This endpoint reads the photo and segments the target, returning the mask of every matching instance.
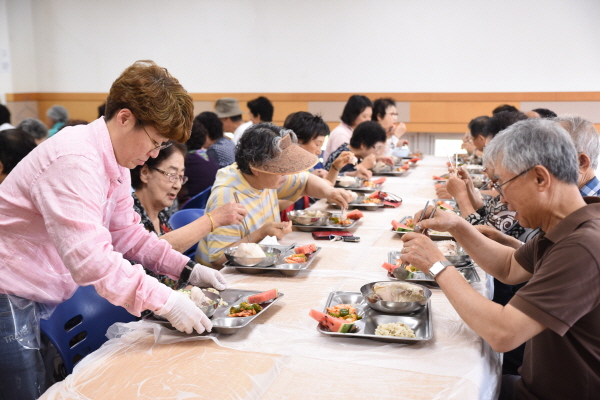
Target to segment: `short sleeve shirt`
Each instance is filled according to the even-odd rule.
[[[262,190],[254,189],[243,176],[236,163],[218,171],[217,177],[206,206],[206,213],[229,202],[235,201],[234,193],[237,192],[240,201],[248,212],[245,220],[250,232],[256,231],[267,222],[280,222],[278,199],[296,201],[303,193],[309,177],[309,171],[286,176],[286,180],[279,189],[266,189]],[[243,225],[230,225],[217,228],[198,243],[198,250],[196,254],[196,261],[206,265],[219,259],[223,255],[223,251],[233,243],[238,241],[246,235]]]
[[[326,164],[324,165],[324,169],[329,171],[331,168],[333,163],[339,156],[342,152],[347,151],[351,151],[347,143],[343,143],[343,144],[339,146],[336,150],[332,152],[327,160]],[[347,164],[341,168],[339,172],[349,172],[357,170],[353,164]]]
[[[235,145],[232,140],[222,137],[215,142],[207,151],[209,157],[217,162],[219,168],[223,168],[235,162]]]
[[[520,370],[521,378],[515,385],[516,398],[533,399],[585,399],[598,398],[600,391],[600,197],[584,197],[588,205],[577,210],[562,220],[550,232],[537,236],[515,252],[515,258],[523,268],[532,273],[530,280],[508,303],[548,328],[527,341],[523,365]]]

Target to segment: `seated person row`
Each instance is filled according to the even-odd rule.
[[[600,236],[600,200],[597,196],[582,198],[578,186],[578,158],[577,151],[569,135],[558,123],[540,118],[517,122],[498,135],[485,149],[484,164],[496,188],[510,209],[518,212],[520,224],[528,228],[542,227],[542,233],[517,250],[497,243],[480,234],[472,225],[454,213],[438,211],[433,219],[426,219],[419,224],[421,228],[449,232],[481,268],[501,281],[511,285],[529,281],[505,306],[492,302],[477,292],[445,258],[430,239],[420,234],[408,233],[403,236],[404,246],[402,260],[433,276],[462,319],[496,351],[505,352],[526,342],[524,362],[519,376],[503,376],[501,398],[595,399],[600,390],[600,254],[597,249]]]
[[[174,230],[169,223],[169,217],[165,210],[171,207],[181,187],[188,180],[185,174],[184,158],[186,154],[186,145],[171,141],[172,145],[160,151],[156,158],[148,158],[145,164],[131,170],[131,183],[135,191],[132,195],[134,200],[134,209],[141,217],[140,223],[149,231],[154,233],[169,243],[176,250],[182,253],[197,243],[204,237],[218,227],[239,223],[246,216],[246,211],[242,205],[234,203],[228,203],[214,209],[209,213],[182,227]],[[178,281],[145,268],[146,272],[166,285],[175,289],[180,289]]]
[[[370,170],[375,164],[377,154],[382,152],[386,142],[387,138],[386,134],[383,128],[379,123],[371,121],[367,121],[358,125],[352,133],[349,144],[344,143],[331,153],[325,164],[324,168],[335,175],[339,172],[349,176],[355,176],[370,180],[372,174]],[[358,164],[348,163],[338,170],[335,162],[341,154],[347,152],[351,152],[358,160]]]
[[[315,154],[318,158],[322,152],[322,148],[325,138],[330,134],[328,126],[321,117],[307,112],[303,111],[289,114],[284,123],[284,128],[290,129],[296,134],[299,146],[310,153]],[[333,167],[328,171],[322,168],[313,168],[310,172],[335,184],[339,169],[341,169],[353,159],[354,155],[350,151],[346,151],[339,154],[333,163]]]
[[[234,224],[220,227],[200,241],[196,255],[197,260],[205,265],[220,269],[226,260],[223,253],[227,247],[235,246],[243,241],[258,243],[268,236],[274,236],[279,240],[291,231],[291,222],[280,222],[278,203],[280,199],[294,201],[305,195],[315,198],[324,198],[345,208],[351,199],[350,192],[334,188],[322,179],[307,171],[317,163],[317,157],[298,147],[295,134],[291,131],[269,123],[260,123],[250,127],[242,137],[236,148],[236,163],[219,170],[205,210],[210,212],[220,206],[235,201],[235,195],[248,211],[245,223],[250,231],[246,232],[243,224]]]
[[[378,122],[385,130],[387,137],[385,149],[382,155],[391,156],[393,152],[397,147],[401,147],[408,144],[408,141],[399,139],[406,133],[406,126],[403,122],[397,123],[398,118],[398,114],[395,101],[390,98],[381,98],[374,101],[373,108],[372,120]]]

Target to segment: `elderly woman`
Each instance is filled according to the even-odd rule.
[[[228,203],[215,209],[185,226],[175,230],[168,223],[169,218],[165,209],[171,207],[181,187],[188,180],[185,175],[184,158],[186,154],[186,146],[175,142],[169,142],[174,144],[161,151],[157,157],[148,159],[144,165],[131,170],[131,182],[135,191],[132,195],[134,200],[134,209],[141,217],[140,223],[149,231],[157,234],[160,238],[166,240],[176,251],[183,252],[218,227],[235,223],[246,215],[246,211],[243,206],[235,203]],[[146,267],[145,269],[148,274],[155,277],[161,282],[170,287],[179,289],[182,283],[164,274],[156,273]]]
[[[218,164],[220,169],[232,164],[235,160],[235,145],[233,141],[224,136],[223,123],[216,113],[206,111],[208,112],[203,112],[196,117],[199,122],[207,129],[208,133],[204,147],[207,148],[207,155]]]
[[[173,249],[168,242],[147,231],[139,222],[130,193],[130,169],[143,164],[168,146],[168,139],[184,142],[188,139],[193,119],[193,100],[176,79],[152,61],[138,61],[126,69],[112,85],[107,99],[106,116],[86,125],[67,128],[53,139],[44,142],[21,161],[0,186],[0,338],[18,338],[18,340],[0,340],[0,389],[3,399],[33,399],[39,397],[44,387],[44,368],[40,353],[39,338],[39,314],[70,298],[79,286],[93,285],[99,295],[137,316],[146,309],[163,316],[178,329],[186,332],[211,330],[212,323],[188,297],[167,287],[145,273],[141,265],[132,265],[128,260],[133,260],[157,273],[194,285],[210,285],[222,291],[228,284],[219,272],[197,264]]]
[[[46,114],[47,118],[47,123],[50,128],[48,132],[48,137],[51,137],[57,133],[67,122],[69,117],[68,112],[64,107],[59,105],[55,105],[48,109]]]
[[[219,170],[216,180],[206,207],[209,212],[222,205],[237,199],[247,208],[248,214],[244,223],[248,231],[240,224],[220,227],[200,241],[195,259],[205,265],[220,269],[225,261],[223,253],[226,247],[235,246],[243,241],[258,243],[268,236],[274,236],[279,240],[291,231],[291,222],[280,222],[278,200],[282,199],[295,201],[302,196],[306,195],[316,198],[324,198],[345,208],[352,195],[345,190],[335,189],[322,179],[306,171],[317,163],[317,157],[300,148],[293,132],[270,123],[260,123],[250,127],[241,138],[236,149],[236,163]]]
[[[349,99],[344,108],[341,118],[341,122],[331,133],[327,143],[326,149],[323,156],[325,160],[329,159],[330,154],[336,150],[343,144],[349,142],[352,135],[352,131],[362,122],[371,120],[373,103],[366,96],[358,95],[352,95]]]
[[[433,276],[462,319],[496,351],[505,352],[525,343],[525,356],[520,376],[503,376],[501,398],[579,399],[595,398],[600,388],[600,254],[597,249],[600,238],[600,199],[596,197],[581,197],[578,186],[578,161],[577,152],[567,132],[557,123],[541,119],[531,119],[514,124],[498,135],[485,149],[484,163],[495,188],[511,210],[516,211],[523,226],[529,228],[541,227],[544,232],[517,250],[497,243],[481,235],[474,227],[454,213],[438,211],[433,218],[420,222],[420,228],[450,232],[479,266],[494,277],[511,285],[529,281],[505,306],[494,303],[479,294],[445,258],[429,238],[417,233],[408,233],[403,237],[404,245],[402,260]]]
[[[48,135],[48,130],[44,123],[38,119],[34,118],[27,118],[21,122],[17,127],[30,134],[34,139],[37,145],[47,139]]]
[[[379,123],[385,130],[387,137],[385,150],[383,154],[387,156],[391,156],[394,149],[408,144],[408,141],[399,139],[406,133],[406,125],[403,123],[397,123],[398,118],[398,114],[395,101],[390,98],[381,98],[374,101],[373,106],[373,111],[372,120]]]
[[[344,143],[337,148],[328,158],[324,168],[329,171],[328,175],[328,179],[335,181],[337,174],[341,172],[348,176],[357,176],[366,179],[370,179],[372,175],[370,170],[375,164],[376,154],[382,150],[385,144],[387,138],[384,130],[378,122],[366,121],[357,126],[353,132],[349,143]],[[358,164],[348,161],[340,168],[336,164],[337,158],[349,151],[353,156],[357,160]]]

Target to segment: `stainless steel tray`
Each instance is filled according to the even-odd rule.
[[[355,322],[354,332],[348,333],[342,333],[332,332],[318,323],[317,329],[320,333],[331,336],[358,338],[364,338],[381,341],[395,343],[413,344],[429,340],[433,337],[433,329],[430,302],[421,310],[412,314],[403,314],[405,315],[383,313],[375,310],[370,307],[360,292],[353,292],[335,291],[329,294],[323,313],[326,313],[326,308],[340,304],[351,304],[357,308],[357,313],[364,318]],[[395,337],[375,335],[375,331],[378,325],[386,323],[395,323],[398,322],[403,323],[413,330],[415,334],[416,338]]]
[[[295,244],[291,246],[271,246],[282,250],[280,257],[276,260],[274,264],[270,266],[252,267],[239,266],[227,261],[222,266],[235,268],[239,272],[250,274],[261,274],[261,273],[277,271],[285,276],[296,276],[300,271],[308,268],[321,250],[321,247],[317,247],[317,250],[308,256],[308,261],[304,263],[298,263],[290,264],[285,262],[284,259],[294,253]]]
[[[322,225],[297,225],[292,222],[292,226],[299,231],[306,232],[311,232],[319,229],[336,230],[341,230],[352,229],[356,224],[360,220],[355,220],[349,225],[332,224]],[[334,215],[335,217],[340,215],[339,213]]]
[[[434,278],[420,271],[410,273],[406,281],[426,285],[426,286],[439,287]],[[458,271],[462,274],[469,283],[480,282],[481,280],[472,263],[468,266],[464,267],[456,267]],[[399,251],[393,251],[388,253],[388,263],[392,264],[396,264],[396,261],[400,258],[401,252]],[[388,278],[392,280],[398,280],[388,272]]]
[[[399,168],[399,165],[395,165],[394,167],[387,165],[386,167],[378,170],[372,170],[374,176],[375,175],[381,175],[396,176],[400,176],[404,175],[407,171],[407,170]]]
[[[436,204],[438,201],[442,201],[454,207],[454,208],[453,212],[457,214],[457,215],[461,215],[460,212],[460,210],[458,204],[455,200],[449,199],[432,199],[432,204]]]
[[[377,184],[373,187],[363,186],[363,184],[362,183],[358,183],[353,185],[347,186],[340,186],[338,181],[337,180],[334,187],[360,192],[364,192],[366,193],[381,190],[382,184]]]
[[[230,317],[227,315],[232,306],[236,306],[247,299],[248,296],[261,293],[261,291],[234,289],[226,289],[220,292],[221,298],[229,305],[218,307],[214,315],[210,318],[213,325],[212,332],[224,334],[232,334],[243,328],[252,322],[252,320],[266,312],[269,308],[283,297],[285,293],[279,292],[278,298],[265,303],[261,303],[263,310],[255,315],[247,317]],[[143,319],[162,324],[174,330],[170,322],[152,314],[150,316]],[[198,334],[195,330],[194,333]]]
[[[429,237],[433,240],[451,240],[454,238],[448,233],[444,234],[440,234],[440,232],[430,231],[429,233]],[[404,216],[399,222],[405,224],[406,222],[409,218],[413,218],[413,216]],[[408,232],[401,232],[395,231],[392,227],[391,231],[401,236],[403,236],[403,235]]]
[[[378,204],[370,203],[364,203],[364,199],[366,198],[366,195],[358,195],[357,199],[354,201],[348,203],[349,207],[365,209],[366,210],[375,210],[380,209],[384,207],[383,201],[380,201],[382,202]],[[334,203],[328,203],[329,205],[334,207],[337,208],[341,208],[340,206]]]

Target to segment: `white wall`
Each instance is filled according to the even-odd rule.
[[[485,92],[600,91],[600,0],[493,1],[465,0],[380,0],[376,1],[352,0],[225,0],[217,1],[195,0],[162,1],[158,0],[0,0],[0,12],[5,1],[12,59],[12,87],[3,89],[18,92],[105,92],[123,69],[137,59],[153,59],[170,70],[190,92]]]

